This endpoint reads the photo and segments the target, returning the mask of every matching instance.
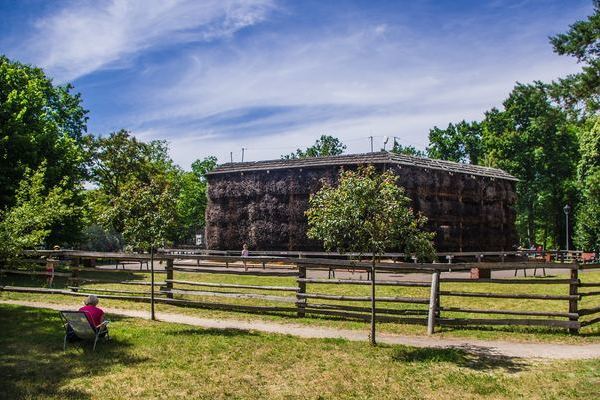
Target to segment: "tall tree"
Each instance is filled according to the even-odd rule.
[[[577,224],[575,234],[575,243],[580,249],[600,251],[600,117],[595,117],[586,122],[586,126],[582,129],[579,140],[579,149],[581,156],[577,170],[577,180],[582,196],[581,203],[577,211]]]
[[[345,151],[346,147],[339,139],[328,135],[322,135],[315,143],[314,145],[309,147],[304,150],[298,149],[293,153],[287,155],[283,155],[281,159],[292,159],[312,157],[334,156],[342,154]]]
[[[469,123],[464,120],[456,124],[450,123],[446,129],[442,129],[435,127],[429,131],[429,145],[427,149],[427,153],[430,158],[433,158],[465,163],[478,164],[481,160],[483,155],[482,132],[482,128],[480,123],[474,121]]]
[[[493,166],[504,169],[520,179],[517,185],[518,202],[517,207],[517,225],[521,238],[525,238],[529,243],[540,243],[556,245],[562,242],[564,228],[562,207],[567,202],[574,202],[572,187],[576,163],[578,158],[576,130],[568,123],[566,115],[562,110],[554,106],[543,83],[537,82],[529,85],[517,84],[503,104],[504,110],[493,109],[487,113],[483,125],[484,146],[487,151],[486,160]]]
[[[86,177],[88,155],[85,145],[88,139],[86,135],[87,111],[82,107],[80,94],[74,94],[72,85],[54,86],[41,69],[10,60],[0,55],[0,210],[10,207],[16,203],[16,191],[25,174],[28,169],[36,170],[45,161],[44,186],[47,190],[62,184],[74,194],[70,199],[73,209],[78,210],[81,203],[80,191],[82,182]],[[65,216],[63,220],[56,220],[50,231],[49,236],[54,243],[71,242],[76,241],[81,228],[79,215]]]
[[[576,58],[582,66],[582,71],[571,75],[552,83],[550,86],[553,97],[560,101],[563,106],[577,114],[590,115],[600,110],[600,0],[594,0],[594,13],[583,21],[578,21],[571,25],[568,31],[550,38],[551,43],[556,53],[560,55],[568,55]]]
[[[84,149],[87,118],[87,111],[82,108],[80,95],[72,93],[72,85],[54,86],[41,69],[12,61],[0,55],[0,209],[12,205],[15,200],[15,192],[27,169],[36,169],[46,160],[45,187],[50,188],[55,186],[62,181],[74,190],[85,178],[87,157]]]
[[[126,227],[123,212],[128,213],[127,209],[122,209],[128,202],[127,196],[132,195],[132,190],[153,186],[158,176],[162,180],[176,180],[180,171],[173,163],[168,154],[168,148],[165,141],[154,141],[147,143],[138,140],[127,131],[122,130],[96,140],[92,146],[93,152],[93,163],[91,169],[91,181],[97,185],[98,189],[89,194],[89,205],[94,214],[91,218],[91,223],[99,222],[108,230],[124,234]],[[176,207],[174,201],[172,207]]]

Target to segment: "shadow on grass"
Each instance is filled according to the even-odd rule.
[[[503,355],[496,352],[492,349],[486,347],[470,345],[447,348],[417,348],[402,346],[393,347],[392,359],[397,362],[430,363],[451,363],[458,366],[480,371],[491,371],[500,369],[510,373],[516,373],[524,370],[529,366],[523,360]]]
[[[241,329],[229,328],[222,329],[214,328],[189,328],[191,329],[175,330],[166,333],[173,336],[179,336],[183,335],[188,336],[216,336],[227,337],[250,336],[259,336],[259,334],[251,331]]]
[[[2,329],[0,342],[0,398],[12,399],[39,398],[83,399],[91,398],[90,394],[82,390],[72,389],[63,389],[64,385],[75,379],[91,375],[98,375],[117,366],[138,364],[148,359],[131,355],[128,350],[131,345],[127,342],[117,339],[99,343],[95,352],[91,352],[91,343],[84,344],[80,347],[68,346],[65,353],[62,349],[62,340],[64,332],[57,312],[14,306],[0,306],[0,325]]]

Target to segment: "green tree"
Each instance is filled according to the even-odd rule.
[[[576,129],[568,122],[566,114],[552,103],[544,84],[537,82],[529,85],[517,84],[503,104],[504,110],[493,109],[487,113],[483,125],[483,140],[486,151],[486,160],[490,165],[506,170],[521,180],[517,184],[517,225],[521,238],[525,238],[529,244],[538,243],[557,245],[564,242],[564,217],[562,208],[566,202],[573,204],[575,200],[573,181],[578,155]]]
[[[458,162],[476,164],[480,163],[484,152],[482,138],[482,128],[480,123],[474,121],[469,123],[464,120],[456,124],[450,123],[446,129],[442,129],[435,127],[429,131],[429,145],[427,149],[427,153],[430,158],[440,159]]]
[[[572,74],[551,84],[550,87],[553,97],[560,101],[562,105],[578,114],[581,113],[591,115],[600,109],[600,53],[600,0],[594,0],[594,13],[583,21],[578,21],[571,25],[568,31],[550,38],[551,43],[556,53],[560,55],[568,55],[576,58],[578,62],[583,65],[580,73]]]
[[[72,85],[54,86],[41,69],[10,60],[0,55],[0,211],[16,203],[16,191],[28,168],[35,170],[45,161],[44,187],[49,189],[61,184],[74,193],[71,199],[74,208],[81,206],[81,198],[76,192],[80,190],[81,183],[86,177],[86,169],[89,158],[85,146],[88,139],[86,135],[87,111],[82,108],[80,95],[72,93]],[[77,215],[73,215],[50,228],[50,235],[55,242],[72,241],[76,239],[80,228]]]
[[[580,249],[600,251],[600,117],[594,117],[589,120],[586,125],[586,129],[582,129],[579,140],[581,158],[578,165],[577,174],[577,180],[582,196],[580,207],[578,208],[576,216],[577,223],[575,233],[575,243]]]
[[[128,220],[126,216],[131,214],[135,205],[129,204],[128,196],[133,196],[137,192],[144,192],[149,187],[155,187],[157,181],[163,182],[169,180],[170,187],[177,188],[177,182],[180,172],[179,168],[174,165],[168,154],[168,148],[165,141],[154,141],[147,143],[138,140],[127,131],[122,130],[98,139],[92,144],[93,160],[91,171],[91,180],[99,187],[95,191],[88,193],[88,207],[91,214],[88,220],[90,224],[99,223],[109,232],[113,231],[123,235],[126,240],[134,236],[125,234]],[[175,210],[177,206],[176,201],[172,201],[171,207]],[[176,235],[171,229],[171,236]]]
[[[370,166],[354,171],[344,171],[340,173],[338,185],[334,187],[325,182],[320,190],[309,198],[310,207],[306,212],[309,227],[307,234],[309,238],[322,241],[325,249],[329,251],[352,252],[371,255],[372,262],[371,279],[371,303],[372,307],[370,343],[375,344],[375,272],[376,258],[387,251],[396,250],[415,255],[423,260],[434,256],[433,238],[434,234],[423,231],[427,219],[420,214],[416,215],[410,207],[410,200],[405,194],[404,189],[397,185],[397,176],[390,171],[382,173],[376,171],[374,167]]]
[[[422,157],[426,157],[427,154],[423,151],[418,149],[413,146],[409,145],[408,146],[404,146],[398,142],[394,138],[394,143],[392,148],[390,151],[393,153],[398,154],[402,154],[412,156]]]
[[[326,251],[353,252],[372,255],[373,259],[387,251],[394,250],[416,255],[421,260],[430,259],[434,252],[432,241],[434,234],[422,231],[427,219],[423,215],[414,213],[410,205],[410,199],[406,196],[403,188],[397,185],[397,177],[390,170],[383,173],[377,172],[372,166],[354,171],[344,171],[340,173],[338,186],[333,187],[325,182],[322,188],[310,198],[310,207],[306,212],[309,228],[307,232],[309,238],[321,240]]]
[[[319,157],[340,155],[345,151],[346,147],[339,139],[328,135],[322,135],[315,143],[313,146],[306,148],[306,150],[297,149],[296,152],[287,155],[283,155],[281,159],[294,159],[312,157]]]
[[[52,226],[77,212],[72,205],[73,193],[66,179],[52,188],[46,188],[45,183],[47,170],[46,163],[42,163],[35,172],[26,168],[25,175],[18,187],[15,194],[15,204],[9,209],[0,213],[0,261],[9,261],[20,254],[24,250],[44,245],[50,234]]]
[[[172,179],[164,175],[156,175],[151,178],[149,182],[142,182],[138,180],[132,179],[121,186],[121,195],[117,197],[111,207],[105,210],[105,213],[110,214],[106,219],[111,220],[121,220],[123,228],[122,233],[126,243],[136,249],[145,250],[165,244],[170,241],[172,232],[176,227],[177,216],[175,205],[177,197],[177,191]]]
[[[192,163],[192,172],[181,172],[178,178],[179,184],[179,192],[177,200],[178,230],[178,240],[183,241],[190,238],[196,233],[200,232],[205,224],[205,214],[207,203],[207,189],[206,174],[215,168],[217,161],[216,157],[210,156],[201,160],[197,160]]]
[[[91,147],[93,156],[91,170],[91,179],[105,194],[119,197],[122,185],[133,179],[143,182],[149,183],[154,174],[176,169],[168,154],[168,146],[166,141],[155,140],[148,143],[139,140],[126,130],[121,130],[95,140]]]

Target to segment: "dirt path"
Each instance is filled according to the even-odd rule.
[[[473,339],[453,339],[433,337],[404,336],[384,333],[380,333],[377,337],[379,343],[404,345],[418,347],[453,348],[459,348],[492,356],[527,358],[558,359],[583,359],[600,358],[600,344],[573,345],[567,344],[524,343],[498,341],[488,341]],[[270,333],[291,335],[306,338],[339,338],[354,341],[368,341],[368,332],[364,331],[298,325],[259,321],[226,320],[194,317],[178,314],[160,312],[156,315],[158,320],[168,322],[184,324],[206,328],[251,330]],[[73,305],[64,305],[25,301],[0,300],[0,304],[7,304],[56,310],[73,309]],[[146,319],[150,319],[149,312],[139,310],[104,308],[105,312],[109,314]]]

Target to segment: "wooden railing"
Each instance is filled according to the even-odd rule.
[[[373,281],[373,265],[369,262],[343,259],[260,256],[245,257],[219,254],[176,254],[165,252],[156,255],[154,268],[149,262],[150,254],[137,254],[65,251],[27,252],[21,264],[28,267],[4,267],[0,272],[5,278],[10,275],[29,275],[34,279],[48,276],[47,263],[56,268],[52,276],[68,280],[62,289],[0,284],[0,291],[42,293],[83,296],[93,293],[102,298],[148,302],[247,312],[280,313],[285,315],[330,317],[361,320],[370,320],[427,325],[429,334],[438,326],[492,326],[496,325],[558,327],[576,333],[581,328],[600,322],[600,308],[597,304],[583,305],[593,299],[600,299],[600,280],[581,282],[580,273],[600,269],[600,264],[517,262],[488,262],[429,264],[377,262],[374,271],[377,279]],[[474,269],[497,271],[542,268],[565,273],[567,277],[526,278],[498,277],[483,279],[472,279],[459,272],[469,272]],[[500,301],[527,301],[511,308],[469,305],[468,299],[496,299]],[[533,287],[551,286],[565,287],[561,294],[531,291]],[[243,277],[268,278],[270,283],[249,282]],[[152,284],[146,280],[146,274],[159,274],[160,278]],[[365,289],[372,284],[376,290],[388,293],[372,295]],[[348,278],[336,278],[340,271],[347,271]],[[551,309],[540,304],[564,305]],[[94,285],[110,284],[114,287],[88,287]]]

